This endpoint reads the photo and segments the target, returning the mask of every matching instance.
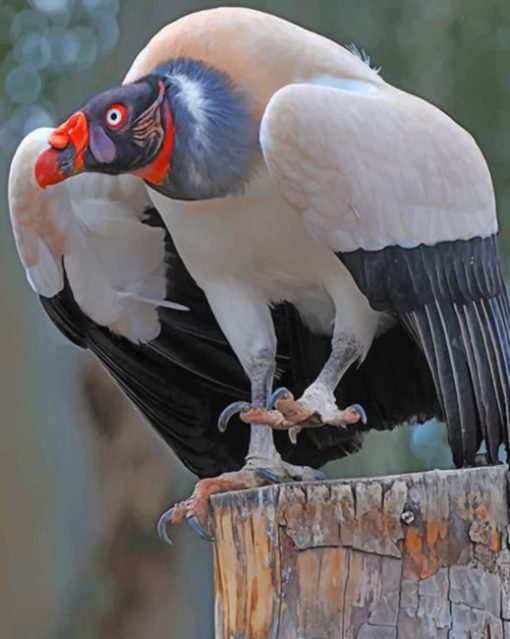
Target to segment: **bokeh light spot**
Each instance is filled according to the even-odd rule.
[[[82,70],[94,64],[98,55],[98,40],[94,30],[88,27],[79,26],[74,28],[71,32],[77,44],[78,50],[77,58],[75,61],[75,66],[77,70]]]
[[[73,0],[30,0],[33,7],[42,12],[49,14],[68,13],[72,8]]]
[[[82,5],[86,10],[90,12],[94,12],[108,8],[117,11],[118,7],[118,0],[82,0]]]
[[[40,127],[51,127],[55,126],[55,118],[43,107],[39,105],[32,105],[27,112],[24,123],[23,130],[23,135],[27,135],[31,131]]]
[[[22,65],[15,68],[8,73],[6,80],[6,90],[9,96],[14,103],[22,105],[27,105],[37,100],[42,90],[42,81],[40,76],[36,70],[26,65]]]
[[[48,27],[48,17],[36,11],[25,9],[16,14],[12,21],[10,29],[10,35],[12,42],[16,42],[24,34],[39,31],[46,31]]]
[[[8,5],[0,5],[0,43],[4,44],[10,42],[10,37],[11,25],[15,17],[15,12],[13,8]]]
[[[113,19],[108,19],[101,22],[97,23],[96,27],[97,31],[99,47],[103,53],[107,53],[113,50],[117,43],[119,38],[119,28],[116,19],[112,18]]]
[[[51,46],[47,35],[33,32],[22,36],[16,43],[14,51],[14,55],[19,63],[24,63],[37,69],[41,69],[47,67],[51,60]]]

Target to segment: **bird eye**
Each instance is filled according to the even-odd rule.
[[[126,118],[126,108],[120,104],[116,104],[107,109],[105,116],[105,121],[108,126],[113,129],[117,129],[121,127],[125,122]]]

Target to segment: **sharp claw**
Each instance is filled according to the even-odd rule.
[[[161,515],[157,523],[157,532],[159,539],[168,545],[172,547],[173,543],[168,535],[167,530],[167,526],[172,517],[174,512],[174,508],[172,507]]]
[[[360,421],[365,425],[367,424],[367,417],[366,413],[364,409],[361,405],[357,404],[356,404],[349,406],[349,410],[353,411],[358,413],[360,417]]]
[[[293,445],[297,445],[297,438],[302,429],[300,426],[293,426],[295,427],[291,427],[288,431],[288,435],[290,440]]]
[[[214,538],[208,533],[199,521],[197,517],[193,515],[185,517],[188,524],[196,533],[200,538],[208,542],[214,542]]]
[[[274,409],[277,400],[284,397],[293,396],[291,392],[285,387],[281,387],[274,391],[271,395],[268,400],[267,405],[268,410]]]
[[[255,470],[255,474],[259,477],[270,482],[276,484],[278,484],[282,483],[281,479],[275,474],[268,470],[263,468],[259,468]]]
[[[252,407],[249,403],[243,401],[239,401],[233,403],[229,405],[223,410],[218,419],[218,428],[221,432],[225,432],[228,426],[230,419],[235,415],[243,411],[248,410]]]

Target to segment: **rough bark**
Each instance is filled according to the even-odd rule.
[[[212,500],[212,525],[215,538],[215,606],[217,639],[402,639],[469,638],[510,639],[510,553],[508,547],[508,501],[507,470],[506,466],[452,471],[439,471],[374,479],[343,480],[305,484],[291,484],[216,496]]]

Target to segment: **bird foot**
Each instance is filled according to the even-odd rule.
[[[334,395],[330,390],[320,384],[316,384],[309,387],[300,399],[296,400],[291,392],[285,388],[276,389],[268,402],[269,412],[279,412],[282,416],[282,424],[288,424],[289,437],[295,445],[298,435],[303,428],[317,428],[327,425],[342,427],[359,422],[367,424],[367,418],[364,410],[359,404],[355,404],[343,410],[338,408]]]
[[[224,409],[218,419],[218,427],[221,432],[225,432],[228,426],[229,421],[234,415],[239,414],[239,418],[246,424],[259,425],[266,425],[274,429],[279,430],[286,429],[292,426],[292,423],[286,420],[284,416],[277,410],[272,410],[262,407],[254,406],[246,402],[239,401],[231,404]]]
[[[325,477],[320,471],[307,467],[294,466],[281,461],[271,463],[258,466],[259,461],[262,465],[262,460],[250,459],[241,471],[225,473],[215,478],[201,480],[196,485],[191,496],[186,500],[178,503],[161,515],[157,525],[157,529],[160,539],[171,546],[172,542],[167,531],[168,524],[176,525],[185,522],[203,539],[210,542],[215,541],[207,527],[207,522],[209,514],[209,496],[225,492],[256,488],[271,484],[295,480],[302,481],[324,479]]]
[[[288,430],[290,439],[294,443],[298,433],[304,428],[317,428],[327,425],[342,427],[361,421],[365,424],[367,420],[365,411],[358,403],[342,410],[337,407],[333,393],[328,392],[328,396],[312,397],[307,397],[307,390],[300,400],[295,400],[293,395],[287,388],[281,388],[274,392],[268,403],[268,408],[254,406],[246,402],[241,401],[232,403],[223,410],[218,420],[218,427],[221,432],[225,432],[232,417],[237,414],[242,422],[252,425],[264,425],[276,430]]]

